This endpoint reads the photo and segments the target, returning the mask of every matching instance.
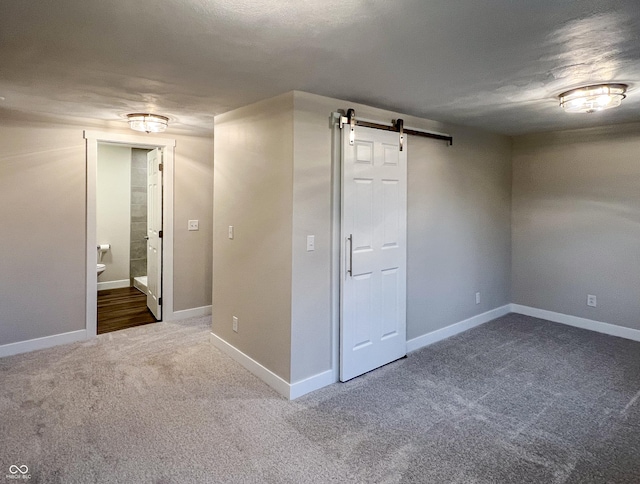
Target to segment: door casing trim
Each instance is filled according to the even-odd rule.
[[[98,143],[118,144],[145,149],[161,148],[163,152],[163,265],[162,269],[163,311],[163,321],[168,321],[174,319],[173,304],[173,235],[174,175],[175,139],[86,130],[83,135],[86,142],[86,296],[86,338],[91,339],[97,335],[97,280],[96,273],[97,255],[96,204]]]

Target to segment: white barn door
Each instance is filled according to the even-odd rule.
[[[399,133],[355,126],[354,142],[350,145],[350,129],[342,129],[342,228],[340,351],[340,381],[346,381],[406,355],[406,229],[407,207],[407,165],[406,146],[400,151]]]
[[[147,195],[147,277],[148,281],[147,300],[147,306],[158,321],[162,319],[161,293],[162,285],[162,217],[163,213],[162,196],[162,151],[157,148],[147,153],[148,180]]]

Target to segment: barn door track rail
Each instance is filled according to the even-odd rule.
[[[405,128],[403,119],[392,120],[391,124],[382,124],[374,121],[362,119],[357,119],[355,113],[355,109],[348,109],[346,116],[340,116],[340,127],[349,126],[350,132],[350,145],[353,145],[355,140],[355,127],[358,126],[396,132],[398,132],[400,137],[400,151],[403,151],[404,145],[405,135],[411,135],[446,141],[450,147],[453,143],[453,137],[445,134],[438,133],[421,130]]]

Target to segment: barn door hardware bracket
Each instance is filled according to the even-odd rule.
[[[355,113],[355,109],[348,109],[346,116],[341,116],[339,121],[341,130],[345,125],[349,125],[350,131],[349,144],[353,147],[355,140],[355,128],[357,124]]]
[[[355,110],[350,108],[347,112],[347,117],[350,127],[350,133],[349,142],[352,147],[354,145],[355,137],[355,125],[356,127]]]
[[[399,151],[403,152],[405,138],[404,131],[404,123],[402,119],[398,119],[391,122],[396,126],[396,128],[399,133]]]

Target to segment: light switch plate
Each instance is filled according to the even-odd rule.
[[[198,231],[199,229],[199,221],[197,220],[189,220],[188,223],[188,230],[191,231]]]
[[[313,235],[308,235],[307,238],[307,246],[306,250],[309,251],[314,251],[315,249],[315,236]]]
[[[228,238],[230,239],[234,239],[234,226],[232,226],[230,225],[228,229]]]

